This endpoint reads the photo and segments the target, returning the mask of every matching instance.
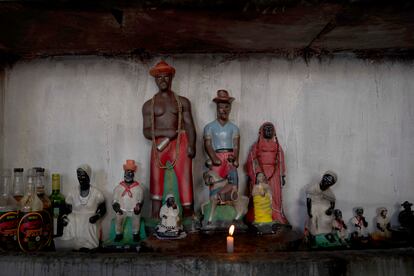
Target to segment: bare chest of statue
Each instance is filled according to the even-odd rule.
[[[173,95],[169,96],[156,96],[155,99],[153,108],[155,125],[155,129],[176,129],[178,124],[178,116],[179,110],[177,101]]]

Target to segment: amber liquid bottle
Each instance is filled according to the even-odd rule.
[[[53,231],[52,208],[52,204],[50,198],[46,195],[45,186],[45,169],[40,167],[36,167],[32,169],[35,171],[35,184],[37,196],[39,197],[42,202],[42,209],[41,213],[43,221],[42,236],[43,243],[42,247],[43,247],[47,250],[54,250],[53,242]]]
[[[13,189],[13,195],[16,201],[19,202],[25,193],[25,187],[24,178],[23,174],[24,170],[23,168],[15,168],[14,170]]]
[[[53,223],[53,231],[54,237],[59,237],[63,235],[63,224],[62,217],[65,213],[66,207],[65,200],[64,196],[60,193],[60,175],[58,174],[52,174],[52,194],[50,195],[51,205],[52,203]]]
[[[27,178],[26,193],[20,201],[20,214],[21,218],[19,222],[18,229],[18,243],[20,248],[25,252],[34,252],[40,250],[44,244],[42,236],[43,226],[43,219],[41,214],[43,203],[37,195],[35,189],[34,176],[34,172],[31,170],[29,170]]]

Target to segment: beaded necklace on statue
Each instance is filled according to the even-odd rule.
[[[154,95],[151,101],[152,111],[151,116],[152,144],[153,150],[155,153],[155,157],[157,161],[158,167],[162,169],[166,169],[170,166],[166,166],[168,165],[162,163],[159,157],[158,152],[156,148],[155,131],[155,112],[154,108],[155,102],[155,95]],[[182,105],[178,97],[175,93],[171,91],[176,101],[178,110],[178,118],[177,135],[177,139],[175,157],[171,164],[172,169],[175,165],[178,159],[179,155],[180,139],[180,135],[182,120]]]
[[[90,198],[90,188],[87,195],[87,196],[84,197],[81,195],[81,191],[79,194],[79,200],[81,205],[87,205],[88,202]]]

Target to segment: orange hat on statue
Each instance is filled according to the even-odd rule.
[[[124,171],[131,170],[129,171],[134,171],[134,173],[137,169],[137,165],[135,164],[135,160],[126,160],[126,162],[123,166]]]
[[[159,61],[152,69],[151,67],[150,74],[151,76],[155,77],[163,73],[170,74],[173,76],[175,75],[175,69],[164,61]]]

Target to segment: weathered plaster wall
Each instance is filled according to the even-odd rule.
[[[0,68],[0,168],[3,168],[3,162],[4,136],[4,113],[5,87],[5,72],[3,68]]]
[[[191,99],[195,122],[198,132],[198,152],[194,165],[195,195],[196,207],[206,200],[208,192],[201,180],[203,169],[202,130],[204,125],[215,118],[215,106],[211,100],[220,88],[228,89],[235,98],[231,118],[241,128],[241,164],[245,159],[250,146],[256,139],[259,126],[265,121],[276,122],[278,137],[285,151],[288,172],[287,185],[283,188],[285,213],[295,227],[302,228],[305,220],[305,186],[319,180],[322,173],[330,168],[338,173],[340,182],[332,188],[337,197],[337,206],[342,209],[346,220],[351,219],[353,206],[364,206],[370,224],[378,206],[387,206],[393,215],[403,200],[414,200],[414,171],[412,167],[414,159],[414,82],[414,68],[412,64],[390,63],[373,64],[349,57],[342,57],[320,63],[314,60],[308,66],[302,60],[290,61],[264,56],[251,56],[226,62],[221,55],[168,56],[167,61],[177,69],[173,90]],[[143,137],[141,107],[156,91],[156,86],[148,71],[159,59],[144,64],[139,61],[90,57],[67,57],[18,63],[8,72],[5,93],[5,136],[4,159],[6,167],[21,167],[44,166],[52,172],[61,172],[64,193],[77,185],[75,170],[78,164],[89,163],[94,171],[93,182],[106,193],[109,204],[113,187],[122,177],[122,165],[125,159],[136,159],[140,165],[136,178],[148,188],[150,142]],[[245,186],[244,172],[239,168],[243,191]],[[110,211],[105,221],[106,226],[114,213]],[[150,211],[147,203],[145,212]]]

